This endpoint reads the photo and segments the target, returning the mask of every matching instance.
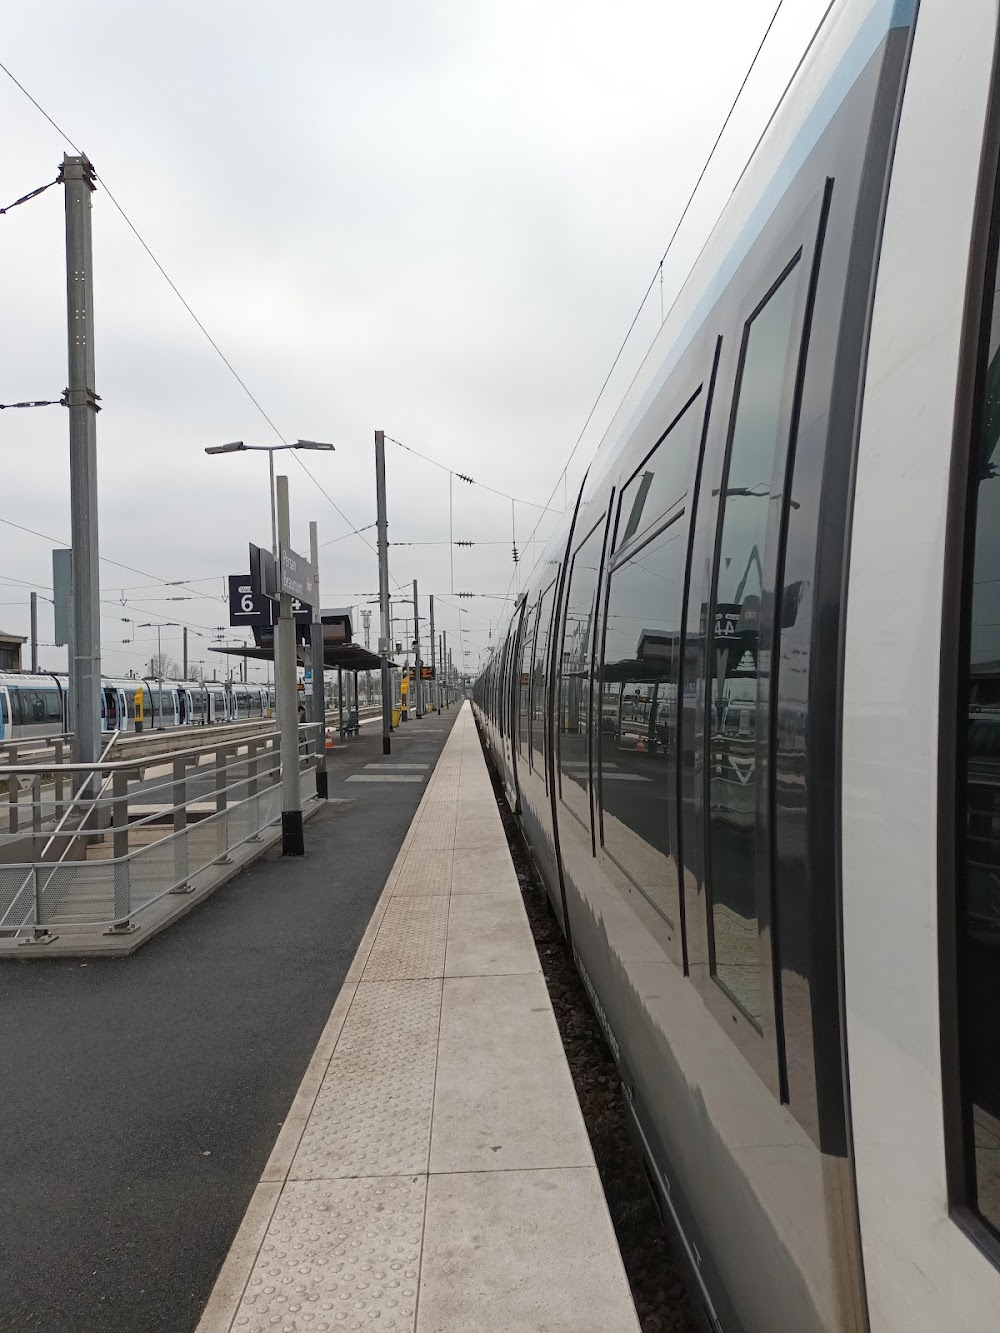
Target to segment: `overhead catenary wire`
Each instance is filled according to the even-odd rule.
[[[18,206],[22,205],[39,196],[49,189],[60,182],[60,178],[58,177],[51,181],[23,195],[8,205],[0,208],[0,215],[5,215]]]
[[[145,240],[101,175],[94,174],[109,199],[152,262],[225,366],[261,416],[282,443],[288,444],[287,439],[242,378]],[[69,136],[4,64],[0,61],[0,68],[78,155],[83,156],[83,151]],[[307,466],[295,455],[298,464],[351,530],[344,536],[360,535],[366,530],[356,526],[336,503]],[[374,553],[375,549],[362,534],[361,538]]]
[[[413,454],[428,463],[446,472],[468,484],[490,492],[506,500],[534,508],[543,510],[547,507],[536,502],[513,496],[454,469],[434,458],[386,434],[385,440],[408,452]],[[549,512],[559,512],[553,510]]]
[[[70,544],[63,540],[0,516],[0,523],[52,543],[56,546],[66,547]],[[99,556],[100,561],[150,579],[157,579],[150,572],[105,556]],[[198,591],[197,595],[205,599],[226,601],[219,595]],[[168,581],[160,579],[156,584],[146,586],[169,586]]]

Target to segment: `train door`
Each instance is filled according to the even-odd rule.
[[[990,102],[996,76],[997,8],[941,2],[920,5],[899,125],[874,302],[856,468],[847,599],[841,770],[843,959],[850,1093],[861,1236],[872,1333],[901,1329],[974,1333],[997,1325],[1000,1297],[1000,756],[986,719],[1000,714],[1000,295],[996,294],[1000,238],[998,111]]]
[[[10,700],[9,693],[6,687],[0,687],[0,742],[9,738],[11,723],[11,719]]]
[[[119,692],[115,687],[105,686],[102,691],[102,731],[113,732],[122,728]]]

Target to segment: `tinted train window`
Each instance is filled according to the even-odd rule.
[[[526,607],[523,614],[519,667],[518,736],[518,749],[522,754],[529,738],[531,663],[532,659],[533,635],[534,623],[537,617],[537,607]]]
[[[614,568],[610,580],[600,692],[600,777],[602,841],[605,849],[673,926],[679,893],[673,853],[676,834],[676,804],[677,687],[681,612],[686,550],[686,524],[678,517]]]
[[[654,522],[659,520],[685,496],[692,456],[697,444],[703,413],[694,409],[702,394],[700,388],[651,454],[622,491],[615,545],[617,550],[642,533]]]
[[[594,630],[595,601],[606,520],[603,516],[575,552],[570,569],[559,681],[559,748],[560,790],[564,803],[590,828],[588,739],[591,696],[591,665]]]
[[[957,976],[960,1000],[962,1085],[969,1201],[986,1223],[1000,1235],[1000,304],[995,293],[981,404],[978,445],[973,454],[965,596],[966,613],[961,647],[964,659],[959,699],[959,754],[964,753],[957,789],[964,806],[964,838],[960,838],[958,873],[959,907]]]
[[[720,535],[709,659],[712,680],[709,755],[710,800],[709,877],[715,977],[755,1023],[761,1022],[758,910],[755,881],[757,778],[756,773],[758,650],[762,573],[776,459],[784,457],[783,436],[787,430],[786,389],[796,358],[792,358],[799,266],[796,261],[745,328],[735,412],[723,486]]]
[[[535,637],[531,692],[531,748],[541,756],[544,750],[545,685],[549,629],[551,620],[555,586],[554,581],[541,599]]]

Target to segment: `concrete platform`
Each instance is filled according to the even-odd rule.
[[[202,1317],[197,1333],[316,1333],[373,1328],[400,1333],[634,1333],[639,1327],[596,1167],[536,954],[470,708],[465,705],[441,755]]]

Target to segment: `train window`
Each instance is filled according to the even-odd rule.
[[[700,386],[667,432],[622,491],[618,526],[614,546],[616,551],[659,520],[685,496],[692,456],[697,445],[704,413],[692,410],[701,393]]]
[[[610,578],[599,699],[601,836],[604,848],[671,925],[676,924],[678,881],[673,854],[676,838],[676,768],[678,648],[686,551],[686,524],[677,517],[615,567]]]
[[[783,434],[787,430],[786,397],[789,378],[797,361],[797,287],[801,267],[797,258],[745,326],[730,443],[724,476],[709,658],[712,667],[709,755],[709,873],[710,913],[715,979],[758,1026],[762,1018],[758,901],[756,891],[757,735],[758,643],[762,573],[776,459],[783,456]]]
[[[996,290],[985,314],[991,321],[981,395],[977,446],[973,451],[968,524],[957,726],[959,737],[958,798],[962,829],[958,849],[957,981],[959,1002],[961,1086],[968,1202],[987,1225],[1000,1237],[1000,301]]]
[[[521,637],[519,675],[518,726],[518,752],[523,753],[529,738],[531,665],[534,636],[534,628],[537,617],[537,607],[526,607],[523,614]]]
[[[565,804],[589,828],[591,823],[589,792],[589,743],[591,699],[591,661],[594,632],[595,598],[599,575],[605,528],[603,515],[574,553],[570,567],[559,679],[559,757],[560,793]]]
[[[544,726],[546,699],[546,678],[549,635],[555,589],[554,580],[541,598],[535,636],[531,691],[531,728],[530,739],[531,749],[541,757],[544,752]]]

